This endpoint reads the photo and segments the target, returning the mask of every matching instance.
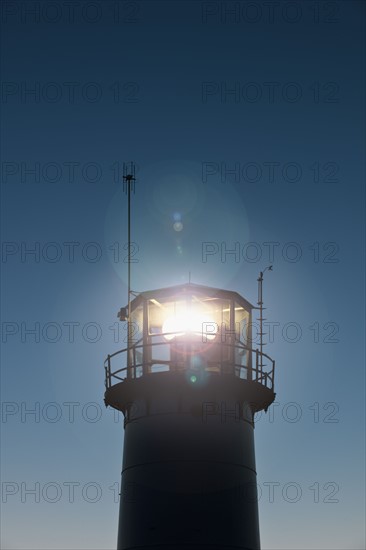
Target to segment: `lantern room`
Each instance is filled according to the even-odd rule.
[[[210,375],[231,374],[241,379],[258,381],[272,389],[274,363],[268,356],[253,347],[252,324],[252,313],[254,306],[236,292],[189,283],[183,285],[139,293],[130,303],[130,320],[126,318],[127,312],[126,308],[122,308],[119,314],[120,319],[127,321],[128,344],[125,349],[108,356],[106,363],[106,388],[125,379],[136,379],[149,375],[164,373],[188,373],[191,382],[195,382],[201,374]],[[266,369],[264,365],[264,357],[268,359]]]

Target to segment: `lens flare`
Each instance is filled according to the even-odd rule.
[[[179,221],[178,221],[173,224],[173,227],[176,232],[181,232],[183,229],[183,223]]]

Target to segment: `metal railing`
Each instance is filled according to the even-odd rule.
[[[129,347],[122,349],[112,354],[108,355],[104,363],[105,373],[105,385],[106,389],[129,378],[139,378],[143,376],[153,376],[167,372],[177,372],[201,370],[217,375],[232,374],[240,378],[256,382],[273,391],[274,391],[274,382],[275,362],[271,357],[257,349],[252,349],[241,343],[230,344],[221,342],[215,345],[220,349],[219,357],[205,361],[200,367],[192,366],[190,355],[184,358],[151,358],[153,351],[164,345],[165,351],[175,344],[167,342],[153,342],[143,343],[141,339]],[[245,364],[235,362],[238,356],[248,358]],[[154,367],[163,367],[165,371],[154,371]],[[262,364],[264,359],[268,361],[267,365]],[[150,356],[148,360],[142,358],[148,355]],[[204,351],[200,356],[205,359]],[[131,356],[128,362],[128,351]],[[226,357],[231,357],[230,361]]]

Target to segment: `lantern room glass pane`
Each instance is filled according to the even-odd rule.
[[[248,312],[241,304],[235,303],[235,311],[234,315],[235,323],[235,363],[238,367],[236,370],[238,376],[245,379],[248,377],[249,357],[249,351],[244,348],[248,346],[249,328],[250,330],[249,321],[250,317]]]
[[[141,305],[131,311],[130,340],[130,345],[135,347],[132,349],[130,349],[129,366],[133,365],[136,367],[131,371],[132,377],[140,378],[143,374],[143,306]],[[127,338],[129,336],[126,334]]]
[[[142,343],[143,331],[143,306],[141,305],[131,311],[131,327],[130,331],[131,335],[131,344],[133,345],[137,344]]]

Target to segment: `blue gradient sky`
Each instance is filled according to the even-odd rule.
[[[3,2],[3,76],[2,285],[3,356],[2,367],[2,532],[4,549],[111,549],[116,543],[118,505],[115,501],[123,444],[122,421],[103,406],[103,358],[123,346],[123,328],[116,342],[116,312],[126,301],[125,225],[126,199],[116,177],[117,163],[133,159],[138,165],[137,193],[134,199],[133,239],[138,247],[133,271],[133,288],[138,291],[178,284],[192,276],[193,282],[235,290],[255,303],[257,272],[272,262],[275,268],[264,281],[268,319],[276,324],[274,339],[265,349],[277,361],[276,404],[269,415],[258,418],[256,433],[257,471],[262,494],[259,505],[262,548],[270,550],[360,550],[365,548],[364,507],[364,151],[364,2],[329,2],[280,2],[270,10],[263,2],[230,2],[93,2],[80,2],[72,17],[61,2],[28,2],[26,6],[41,6],[35,15],[24,11],[24,2]],[[216,243],[218,252],[202,260],[204,242]],[[39,261],[23,251],[39,245]],[[39,86],[39,95],[25,95],[24,87]],[[77,243],[73,262],[64,243]],[[25,331],[39,323],[39,340]],[[174,231],[175,214],[179,214],[184,230]],[[276,243],[274,259],[269,258],[267,242]],[[25,171],[39,164],[40,178]],[[25,493],[39,483],[39,497]],[[239,164],[239,177],[224,172]],[[224,252],[239,246],[239,259]],[[224,8],[236,4],[240,11],[230,15]],[[76,482],[74,499],[69,498],[70,482]],[[39,418],[24,411],[39,406]],[[238,96],[224,94],[237,85]],[[274,163],[274,177],[270,179],[268,163]],[[269,484],[274,484],[274,496],[270,499]],[[74,99],[67,94],[73,81]],[[252,262],[254,249],[262,256]],[[267,95],[272,82],[275,95]]]

